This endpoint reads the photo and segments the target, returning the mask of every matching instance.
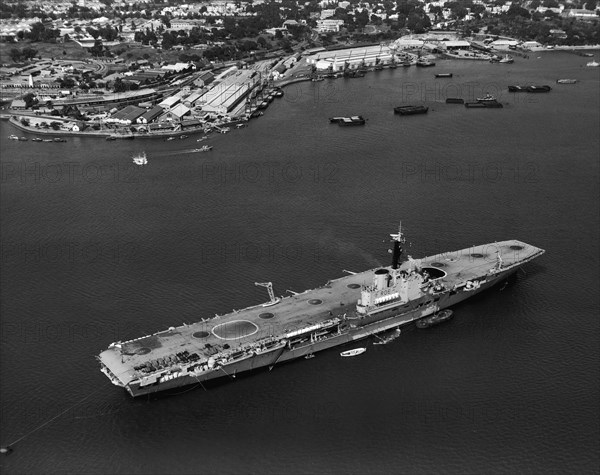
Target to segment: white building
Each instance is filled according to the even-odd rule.
[[[380,45],[374,46],[333,51],[323,51],[307,57],[307,61],[315,66],[319,71],[342,71],[347,68],[350,69],[356,69],[363,66],[374,66],[378,64],[389,64],[394,57],[394,52],[389,47]]]
[[[333,19],[328,19],[324,20],[317,20],[317,26],[316,31],[320,33],[333,32],[339,32],[344,23],[343,20]]]

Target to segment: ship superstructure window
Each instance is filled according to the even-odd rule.
[[[398,292],[380,297],[374,300],[376,305],[390,301],[398,298],[399,297],[399,293]]]

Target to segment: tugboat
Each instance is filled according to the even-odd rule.
[[[453,311],[449,309],[445,309],[430,316],[422,319],[417,320],[416,323],[417,328],[427,328],[431,326],[436,325],[445,321],[449,320],[453,315]]]
[[[435,66],[435,62],[425,59],[418,59],[416,63],[416,66],[421,67],[430,67]]]
[[[486,95],[484,97],[476,98],[476,101],[481,103],[490,102],[497,102],[497,98],[494,96],[488,93],[486,93]]]

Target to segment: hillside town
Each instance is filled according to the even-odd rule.
[[[507,53],[522,55],[541,49],[575,49],[599,45],[600,8],[596,0],[572,0],[560,3],[556,0],[534,0],[525,2],[469,0],[453,1],[386,0],[376,3],[324,0],[299,3],[292,0],[240,2],[215,1],[196,3],[79,0],[75,2],[4,1],[0,7],[1,66],[0,71],[0,99],[14,122],[27,130],[94,134],[111,138],[177,134],[187,131],[228,131],[228,126],[259,117],[274,98],[283,96],[283,86],[298,81],[317,81],[340,76],[359,77],[370,70],[423,64],[437,56],[455,59],[495,60]]]

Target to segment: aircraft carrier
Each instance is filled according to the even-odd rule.
[[[132,340],[115,342],[98,356],[102,371],[112,383],[127,390],[131,396],[135,397],[219,378],[233,378],[239,373],[263,367],[268,367],[397,328],[440,311],[503,281],[526,263],[542,254],[544,250],[517,240],[502,241],[418,259],[409,256],[401,262],[405,240],[401,230],[391,236],[393,244],[391,265],[345,276],[329,281],[323,286],[287,297],[275,298],[271,283],[255,283],[267,287],[270,298],[269,302],[192,324],[174,327]]]

